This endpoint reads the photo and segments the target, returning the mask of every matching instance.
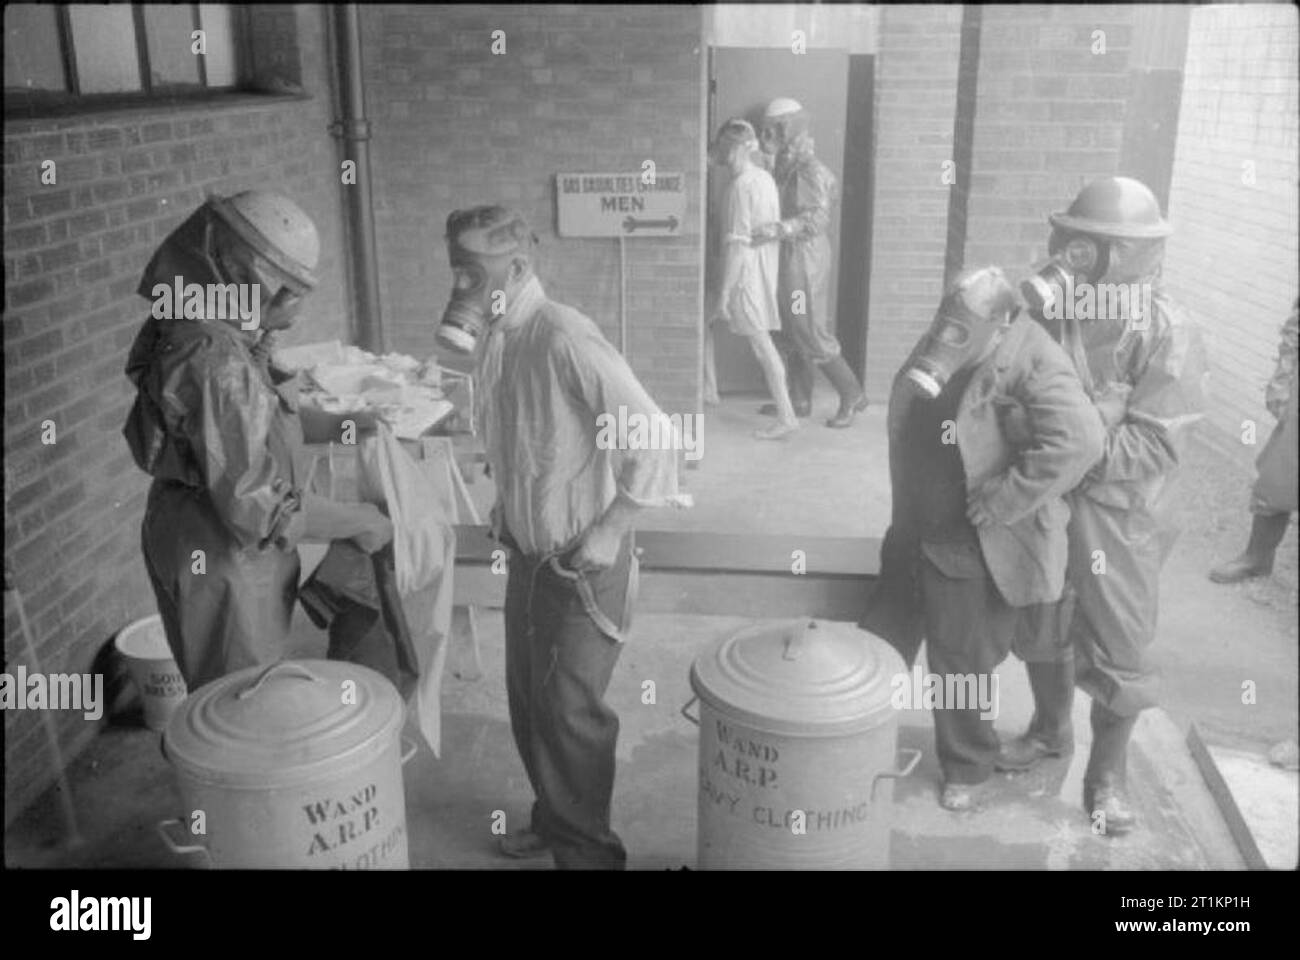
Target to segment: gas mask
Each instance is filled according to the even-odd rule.
[[[503,314],[507,305],[505,295],[509,282],[509,272],[513,254],[491,257],[477,257],[453,248],[450,252],[454,280],[452,293],[436,333],[436,342],[459,353],[472,354],[477,342],[493,318]]]
[[[1050,260],[1033,275],[1021,283],[1020,290],[1032,311],[1041,316],[1046,316],[1065,299],[1073,296],[1074,285],[1085,283],[1096,283],[1107,271],[1110,246],[1099,239],[1085,234],[1065,232],[1059,229],[1054,230],[1049,245]]]
[[[1014,291],[1000,269],[995,266],[963,272],[943,299],[930,327],[915,350],[904,375],[922,397],[933,400],[938,397],[957,372],[984,359],[1016,315],[1019,308]]]
[[[508,296],[520,282],[520,278],[511,278],[511,265],[520,257],[527,259],[535,240],[521,214],[498,207],[480,207],[469,210],[452,212],[447,222],[448,253],[454,279],[452,293],[434,337],[440,345],[462,354],[472,354],[482,334],[492,321],[504,313],[508,305]]]

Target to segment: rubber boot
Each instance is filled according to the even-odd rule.
[[[837,356],[822,364],[822,369],[839,395],[840,401],[839,408],[835,416],[826,421],[826,426],[834,428],[845,428],[851,425],[857,413],[861,412],[867,408],[868,402],[862,387],[842,356]]]
[[[1073,751],[1074,739],[1071,718],[1074,684],[1073,659],[1068,659],[1061,662],[1025,663],[1036,708],[1026,733],[1003,745],[995,761],[995,769],[1005,772],[1020,772],[1030,770],[1045,758],[1065,756]]]
[[[1217,567],[1210,571],[1209,577],[1213,582],[1228,584],[1271,574],[1276,550],[1286,533],[1290,523],[1290,513],[1254,514],[1249,541],[1245,550],[1240,556]]]
[[[1090,717],[1093,741],[1084,779],[1083,793],[1084,807],[1098,833],[1108,836],[1118,836],[1128,833],[1136,824],[1136,816],[1126,803],[1124,796],[1126,777],[1126,755],[1128,743],[1137,720],[1136,716],[1124,717],[1114,713],[1094,700]]]

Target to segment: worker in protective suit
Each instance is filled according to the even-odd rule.
[[[1283,325],[1276,369],[1265,390],[1265,406],[1277,421],[1268,441],[1257,459],[1257,480],[1252,490],[1249,508],[1253,519],[1247,547],[1240,556],[1216,567],[1209,574],[1211,580],[1220,583],[1234,583],[1271,574],[1276,551],[1286,533],[1297,507],[1298,449],[1300,394],[1297,381],[1300,371],[1297,354],[1300,343],[1300,301]]]
[[[1044,758],[1072,751],[1071,704],[1075,682],[1091,696],[1092,747],[1084,778],[1084,804],[1098,832],[1116,836],[1132,829],[1136,819],[1124,797],[1127,746],[1139,712],[1157,703],[1157,680],[1147,656],[1157,625],[1159,572],[1177,535],[1170,514],[1172,485],[1192,427],[1203,417],[1204,352],[1199,332],[1167,296],[1159,280],[1165,239],[1171,231],[1152,192],[1139,181],[1110,176],[1085,185],[1068,210],[1051,215],[1050,262],[1021,286],[1032,311],[1070,356],[1106,430],[1104,454],[1071,495],[1068,586],[1062,609],[1017,638],[1016,651],[1026,662],[1036,709],[1027,733],[1003,746],[998,765],[1002,770],[1026,770]]]
[[[783,328],[777,341],[785,361],[793,410],[799,416],[810,416],[815,367],[819,365],[839,394],[839,409],[826,425],[836,428],[848,427],[868,403],[864,390],[842,355],[830,310],[830,282],[833,265],[829,231],[838,185],[832,172],[815,156],[809,116],[797,101],[782,97],[771,102],[765,112],[761,136],[763,151],[769,155],[781,200],[781,220],[759,225],[754,234],[756,243],[780,242],[778,298]],[[763,407],[761,411],[772,415],[779,411],[775,403]]]
[[[347,440],[344,430],[373,427],[362,414],[332,415],[298,408],[292,379],[270,365],[267,339],[292,324],[307,293],[313,288],[320,243],[315,225],[299,207],[281,195],[251,190],[228,198],[213,196],[164,240],[145,269],[137,292],[155,305],[130,350],[126,371],[138,392],[123,432],[138,466],[153,476],[142,527],[142,548],[169,645],[190,690],[237,669],[276,661],[284,656],[299,576],[298,541],[351,539],[370,553],[391,540],[391,524],[374,505],[334,503],[309,491],[303,441]],[[206,294],[199,301],[166,294],[193,284]],[[234,305],[241,298],[250,308],[244,316]]]
[[[895,645],[910,666],[924,637],[930,670],[943,678],[990,678],[1009,651],[1019,621],[1062,597],[1067,560],[1065,497],[1102,453],[1103,430],[1066,354],[1035,321],[1019,315],[1019,300],[1000,269],[987,267],[962,272],[946,294],[929,331],[921,338],[894,380],[887,417],[892,498],[891,522],[881,553],[881,574],[861,625]],[[940,804],[954,812],[978,807],[982,785],[992,775],[999,746],[992,719],[998,704],[938,703],[934,712],[936,746],[943,777]],[[1003,419],[1011,407],[1026,412],[1014,438],[1009,435]]]

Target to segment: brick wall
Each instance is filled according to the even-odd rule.
[[[299,51],[282,73],[303,83],[312,100],[244,96],[216,106],[173,105],[60,119],[6,122],[4,147],[5,559],[15,571],[44,672],[88,672],[95,650],[124,624],[156,611],[140,557],[139,528],[148,480],[134,465],[120,432],[133,395],[123,371],[127,351],[149,308],[134,290],[156,244],[201,202],[206,190],[227,193],[252,187],[279,189],[299,202],[315,219],[322,233],[321,283],[290,342],[348,335],[337,158],[326,129],[331,113],[325,70],[322,12],[316,7],[263,7],[268,28],[296,30]],[[6,810],[16,813],[55,773],[35,713],[5,711]],[[76,712],[54,714],[65,752],[74,753],[94,731]],[[31,665],[13,611],[5,607],[5,669]],[[40,444],[41,423],[48,418],[56,423],[56,444]],[[56,161],[57,184],[39,183],[43,160]]]
[[[376,223],[383,315],[390,348],[423,356],[434,351],[434,329],[451,287],[443,236],[446,217],[453,209],[493,201],[523,208],[541,240],[540,274],[551,295],[591,315],[612,342],[618,344],[619,264],[617,240],[558,238],[555,233],[554,174],[560,171],[638,170],[650,158],[660,171],[684,172],[689,196],[684,236],[628,242],[626,288],[630,362],[656,400],[669,412],[697,411],[700,387],[701,240],[698,227],[701,193],[701,22],[698,8],[639,6],[557,6],[515,7],[386,5],[362,7],[368,115],[372,118]],[[506,32],[506,55],[491,54],[492,31]]]
[[[941,294],[945,264],[950,186],[944,183],[944,162],[952,159],[954,122],[959,63],[962,6],[888,6],[881,9],[876,88],[876,152],[874,213],[865,386],[872,400],[885,400],[894,374],[933,313]]]
[[[1258,422],[1261,443],[1273,421],[1263,408],[1263,388],[1275,363],[1279,329],[1297,295],[1297,120],[1297,10],[1289,4],[1198,7],[1192,11],[1169,212],[1176,231],[1168,241],[1165,277],[1206,335],[1211,361],[1209,400],[1211,429],[1245,463],[1257,455],[1259,448],[1240,444],[1241,422],[1249,418]]]
[[[1130,83],[1128,53],[1132,38],[1132,8],[1111,6],[988,6],[983,9],[971,180],[964,261],[967,266],[1000,264],[1015,282],[1028,272],[1032,262],[1046,256],[1049,213],[1064,208],[1088,180],[1117,173]],[[1104,32],[1105,54],[1093,53],[1094,31]]]

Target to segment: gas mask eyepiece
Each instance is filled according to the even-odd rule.
[[[1019,309],[1014,292],[1002,271],[994,266],[965,271],[959,276],[941,303],[929,329],[923,337],[903,374],[922,397],[932,400],[937,398],[958,371],[983,359],[996,338],[1014,318]]]
[[[1045,316],[1061,304],[1062,299],[1067,296],[1075,283],[1094,282],[1104,270],[1102,248],[1093,238],[1082,235],[1076,235],[1062,241],[1054,237],[1049,253],[1053,254],[1049,262],[1021,284],[1020,291],[1033,311]]]

